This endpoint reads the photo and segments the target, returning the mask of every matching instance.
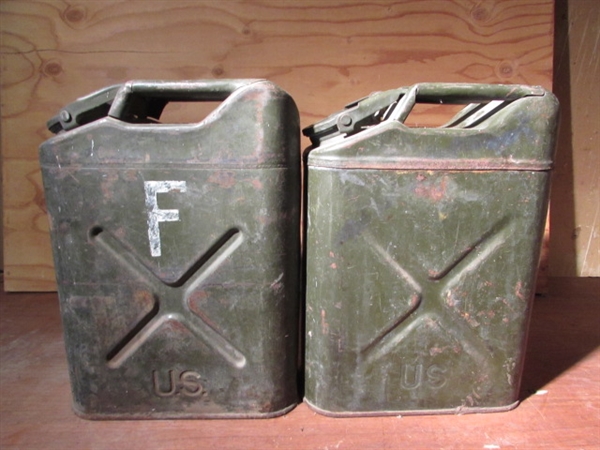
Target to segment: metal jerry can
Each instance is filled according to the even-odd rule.
[[[555,96],[541,88],[511,85],[421,84],[375,94],[347,106],[345,110],[304,130],[314,145],[307,150],[306,325],[306,401],[317,411],[331,416],[483,412],[508,410],[516,406],[548,196],[549,179],[554,149],[558,105]],[[403,123],[416,103],[467,104],[448,124],[437,128],[410,128]]]
[[[134,81],[100,90],[69,105],[47,124],[58,135],[42,144],[40,154],[75,411],[86,418],[188,418],[269,417],[285,413],[297,403],[300,242],[300,184],[299,115],[292,97],[270,82],[259,80],[211,80],[182,82]],[[195,124],[161,124],[157,122],[166,103],[176,101],[223,101],[205,120]]]

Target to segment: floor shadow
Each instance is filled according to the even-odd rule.
[[[600,278],[554,278],[549,280],[549,293],[542,298],[536,298],[531,321],[522,380],[520,398],[523,400],[543,388],[550,382],[571,368],[600,346],[600,328],[597,321],[600,316],[600,303],[597,296],[600,291]]]

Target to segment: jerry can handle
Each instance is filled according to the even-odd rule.
[[[546,92],[542,87],[536,86],[453,83],[422,83],[406,87],[375,93],[347,105],[344,110],[337,112],[317,123],[303,129],[303,134],[311,139],[312,145],[318,145],[323,140],[344,133],[348,135],[356,133],[366,127],[380,123],[387,120],[393,120],[403,123],[406,119],[416,103],[435,103],[464,104],[469,105],[460,112],[447,126],[455,126],[460,123],[462,127],[470,126],[495,112],[495,108],[517,99],[528,96],[542,96]]]
[[[228,79],[224,80],[165,81],[131,81],[123,84],[117,93],[107,115],[120,120],[131,122],[146,122],[158,119],[167,103],[176,101],[182,102],[221,101],[229,97],[233,92],[242,87],[262,80],[254,79]]]
[[[417,102],[424,103],[455,104],[478,104],[494,102],[510,102],[523,97],[544,95],[545,91],[541,86],[505,85],[476,84],[429,83],[422,83],[411,86],[408,90],[398,101],[395,107],[386,113],[383,120],[395,120],[403,123],[406,119]],[[447,125],[458,123],[458,119],[474,112],[475,108],[470,106],[467,111],[461,112]]]
[[[65,107],[47,122],[47,128],[55,134],[73,129],[107,116],[130,122],[150,122],[158,120],[167,103],[173,101],[222,101],[239,88],[262,80],[252,79],[227,79],[223,80],[165,81],[132,81],[107,87],[80,98]]]

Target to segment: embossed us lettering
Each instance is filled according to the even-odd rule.
[[[202,395],[204,388],[200,382],[201,378],[200,374],[194,371],[183,371],[178,374],[173,370],[169,370],[166,377],[159,374],[159,371],[155,370],[152,372],[153,390],[156,395],[160,397],[172,397],[178,395],[189,397],[196,397]]]
[[[439,389],[445,385],[447,380],[445,375],[446,369],[434,364],[430,366],[426,367],[422,364],[403,364],[401,374],[401,388],[411,390],[424,386],[427,386],[435,389]]]

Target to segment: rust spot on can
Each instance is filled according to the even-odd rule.
[[[428,275],[430,279],[437,279],[440,277],[441,273],[441,272],[440,272],[432,269],[428,270]]]
[[[327,335],[329,331],[329,325],[326,320],[326,314],[325,310],[321,310],[321,326],[322,334]]]
[[[447,189],[447,177],[443,177],[441,180],[430,183],[422,183],[418,184],[414,190],[416,195],[423,198],[427,198],[435,202],[439,202],[446,197]]]
[[[515,289],[515,294],[520,300],[525,301],[527,300],[527,296],[523,293],[523,289],[522,282],[520,281],[516,284]]]
[[[196,290],[190,295],[189,300],[190,303],[201,303],[208,299],[208,294],[203,290]]]
[[[211,175],[208,179],[208,183],[216,184],[220,187],[226,189],[233,187],[236,183],[235,177],[232,172],[217,171]]]

